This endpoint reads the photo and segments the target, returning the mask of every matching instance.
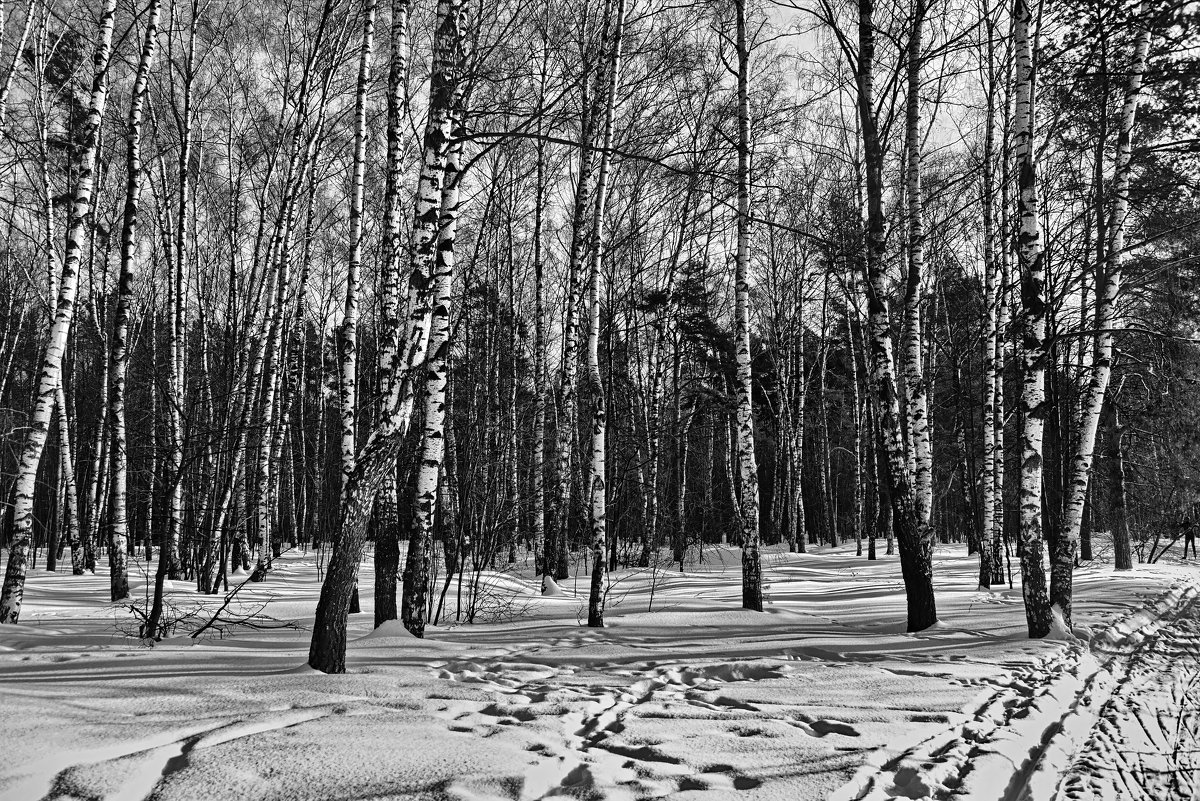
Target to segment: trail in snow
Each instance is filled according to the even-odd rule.
[[[1171,622],[1144,640],[1119,671],[1114,673],[1112,693],[1097,711],[1097,719],[1088,738],[1060,782],[1056,796],[1059,801],[1153,801],[1172,798],[1194,799],[1200,791],[1200,602],[1193,594]]]
[[[897,798],[1015,801],[1193,798],[1196,782],[1200,689],[1200,606],[1195,585],[1177,585],[1086,643],[1074,643],[1003,679],[966,709],[958,722],[895,757],[882,750],[847,784],[830,796],[831,801],[878,801]]]
[[[523,801],[590,795],[612,800],[662,798],[687,790],[742,791],[756,788],[763,783],[730,765],[714,763],[698,769],[651,743],[623,738],[629,719],[643,715],[669,717],[686,707],[717,719],[752,721],[767,718],[781,719],[815,739],[834,734],[855,738],[859,734],[849,723],[806,715],[795,709],[771,709],[742,702],[721,693],[724,685],[784,677],[791,669],[788,665],[767,666],[760,663],[721,663],[692,666],[674,665],[650,668],[634,674],[631,684],[569,683],[574,668],[502,659],[491,663],[460,661],[433,666],[440,678],[484,685],[500,698],[496,703],[460,702],[448,704],[442,712],[451,730],[488,737],[506,728],[528,727],[530,743],[525,748],[540,758],[536,766],[526,771],[519,797]],[[586,632],[570,639],[581,648],[600,638]],[[465,798],[471,794],[451,784],[448,793]],[[744,736],[754,736],[759,730],[747,724]]]
[[[0,768],[0,801],[37,799],[334,801],[402,797],[478,801],[564,799],[822,799],[873,759],[848,799],[878,788],[882,795],[998,798],[1102,798],[1106,786],[1076,783],[1123,743],[1131,743],[1116,781],[1158,770],[1162,799],[1174,794],[1163,765],[1133,751],[1161,747],[1163,736],[1141,744],[1120,725],[1163,731],[1179,753],[1169,765],[1188,766],[1195,719],[1172,720],[1167,710],[1187,703],[1200,683],[1165,675],[1193,650],[1170,611],[1181,591],[1129,618],[1129,611],[1176,581],[1194,580],[1190,566],[1145,566],[1126,574],[1091,566],[1077,574],[1076,620],[1100,631],[1120,615],[1126,621],[1094,640],[1092,649],[1026,639],[1019,587],[979,593],[976,561],[960,547],[935,551],[941,625],[917,635],[905,634],[903,588],[894,562],[856,559],[852,547],[804,554],[765,553],[766,613],[743,611],[737,555],[715,550],[685,572],[624,572],[604,630],[579,628],[577,596],[543,597],[530,567],[487,579],[529,607],[509,622],[431,628],[426,639],[414,639],[398,623],[371,630],[371,560],[363,566],[363,614],[352,617],[346,676],[326,676],[303,668],[308,634],[290,630],[243,632],[225,640],[166,642],[147,650],[114,633],[105,576],[37,575],[28,588],[28,624],[6,628],[0,650],[0,707],[8,711],[8,759]],[[278,618],[310,622],[321,579],[311,555],[282,558],[269,583],[247,589]],[[1104,717],[1109,734],[1091,740]]]
[[[73,775],[78,768],[132,760],[136,763],[126,774],[121,783],[104,795],[105,801],[145,801],[155,796],[155,790],[166,777],[187,767],[189,755],[192,751],[267,732],[288,728],[332,714],[330,706],[310,709],[295,709],[254,716],[244,720],[207,721],[187,728],[166,743],[162,741],[170,736],[157,736],[138,743],[77,754],[64,760],[60,754],[33,767],[33,773],[17,786],[4,788],[3,797],[29,799],[75,797],[72,791]]]

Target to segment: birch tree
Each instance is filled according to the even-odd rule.
[[[626,7],[625,0],[616,0],[615,20],[608,44],[611,53],[602,55],[605,60],[598,74],[596,95],[603,98],[601,130],[601,154],[598,172],[589,269],[589,329],[587,349],[587,366],[591,389],[593,413],[588,492],[591,529],[592,568],[588,608],[588,627],[604,627],[605,584],[607,557],[607,504],[606,457],[607,400],[601,373],[599,351],[601,310],[600,305],[601,266],[605,243],[605,215],[608,190],[617,88],[620,81],[622,39]]]
[[[128,462],[125,403],[128,362],[128,332],[135,276],[134,259],[137,247],[137,226],[143,178],[142,153],[142,122],[150,71],[157,47],[157,31],[161,5],[160,0],[151,0],[130,103],[127,140],[127,179],[120,247],[120,264],[108,369],[112,472],[108,518],[110,553],[115,557],[110,562],[111,600],[117,600],[128,595],[128,580],[124,557],[128,542],[127,487]],[[161,594],[161,586],[165,577],[163,568],[171,563],[160,550],[155,592]]]
[[[1035,65],[1033,48],[1034,26],[1032,11],[1027,0],[1015,0],[1014,12],[1015,86],[1014,153],[1018,190],[1017,206],[1018,222],[1017,250],[1023,321],[1023,384],[1021,401],[1023,420],[1020,495],[1020,514],[1022,586],[1030,638],[1045,637],[1050,631],[1051,617],[1045,577],[1042,517],[1042,443],[1046,409],[1044,403],[1046,359],[1045,329],[1046,323],[1046,295],[1037,188],[1037,157],[1034,143],[1035,119]]]
[[[881,483],[886,483],[891,508],[892,526],[898,543],[907,604],[907,630],[920,631],[934,624],[937,618],[932,581],[933,532],[919,524],[912,478],[909,474],[900,424],[900,411],[893,365],[892,335],[888,318],[883,264],[886,248],[883,196],[883,150],[879,135],[874,86],[875,25],[873,0],[858,0],[858,45],[856,79],[858,118],[864,150],[867,217],[867,257],[865,261],[864,288],[866,292],[870,370],[881,442],[879,465]]]
[[[737,454],[741,492],[740,507],[742,562],[742,606],[760,612],[763,608],[761,569],[759,549],[759,497],[754,435],[753,380],[751,360],[750,289],[749,285],[751,204],[750,192],[752,151],[749,88],[750,50],[747,29],[746,0],[734,0],[736,16],[737,92],[737,236],[735,262],[734,344],[737,376],[736,398]]]
[[[922,138],[921,73],[923,62],[923,34],[927,10],[927,0],[915,0],[907,53],[906,147],[907,151],[906,194],[908,221],[908,270],[904,300],[904,346],[903,364],[909,438],[911,442],[910,466],[913,477],[913,492],[918,525],[924,529],[930,525],[933,502],[933,461],[928,409],[927,384],[924,373],[924,343],[922,333],[922,303],[925,242],[924,201],[922,195]],[[932,537],[927,531],[923,536]]]
[[[401,321],[401,264],[404,246],[401,236],[402,219],[403,141],[407,104],[405,81],[408,63],[409,0],[393,0],[391,7],[390,51],[387,84],[387,124],[386,181],[384,197],[383,253],[380,269],[380,310],[381,324],[377,374],[379,386],[388,386],[394,380],[399,356]],[[376,536],[375,626],[397,618],[396,586],[399,569],[398,523],[399,519],[399,494],[395,475],[390,475],[378,500],[380,529]]]
[[[36,403],[22,451],[15,484],[12,517],[12,540],[0,602],[0,623],[19,623],[33,530],[33,500],[37,471],[45,445],[62,375],[62,363],[74,314],[87,219],[92,204],[99,133],[106,106],[116,1],[105,0],[101,8],[93,60],[93,73],[88,111],[84,125],[77,183],[68,220],[67,243],[58,285],[54,318],[41,359]]]
[[[433,65],[430,82],[428,117],[423,136],[423,158],[412,221],[413,245],[406,319],[398,370],[383,392],[381,406],[385,411],[357,455],[341,506],[339,529],[318,604],[308,664],[325,673],[344,673],[347,617],[374,499],[387,473],[392,469],[402,441],[409,429],[414,401],[416,373],[425,361],[430,338],[434,256],[437,244],[456,98],[464,89],[467,37],[465,15],[461,0],[439,0],[435,25]]]
[[[1116,161],[1112,183],[1113,206],[1106,226],[1109,238],[1104,255],[1103,282],[1097,281],[1094,333],[1094,351],[1089,378],[1081,409],[1079,431],[1071,464],[1062,530],[1051,544],[1051,582],[1049,599],[1069,626],[1071,620],[1072,578],[1087,495],[1099,422],[1112,371],[1114,332],[1117,323],[1116,304],[1122,288],[1123,264],[1125,257],[1125,232],[1129,211],[1129,196],[1132,172],[1132,150],[1133,132],[1151,36],[1150,22],[1141,18],[1141,4],[1132,12],[1131,20],[1136,29],[1131,62],[1118,125]]]
[[[997,447],[996,393],[1002,387],[996,350],[999,345],[999,298],[1000,286],[996,256],[995,211],[995,180],[994,173],[996,108],[995,41],[995,28],[988,2],[981,4],[986,37],[984,48],[986,55],[981,69],[985,71],[985,104],[984,138],[981,165],[982,252],[985,286],[984,300],[985,312],[983,337],[982,470],[980,478],[982,515],[979,548],[980,565],[979,587],[991,588],[994,569],[993,558],[993,538],[996,534],[997,488],[996,483],[996,461],[1003,458],[1003,451]]]

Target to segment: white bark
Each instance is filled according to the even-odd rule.
[[[459,124],[465,124],[465,109],[461,95],[468,46],[462,0],[439,0],[435,27],[433,73],[430,83],[429,113],[424,135],[422,169],[414,207],[413,226],[414,245],[407,310],[407,325],[400,365],[379,403],[383,413],[359,453],[342,505],[340,529],[322,588],[310,646],[309,665],[328,674],[345,671],[346,623],[373,501],[385,477],[392,468],[402,439],[410,427],[418,368],[424,364],[430,337],[433,283],[431,274],[451,141],[455,123],[454,109],[460,109]]]
[[[995,401],[999,383],[997,354],[1000,286],[997,272],[994,212],[994,167],[995,91],[993,27],[989,17],[986,67],[988,80],[985,90],[987,107],[985,121],[981,195],[983,230],[982,253],[985,280],[983,350],[983,395],[982,428],[983,461],[980,479],[982,515],[979,543],[980,568],[979,586],[990,589],[993,573],[993,540],[996,516],[996,461],[1004,455],[997,452]]]
[[[591,388],[593,412],[590,465],[588,487],[591,530],[592,572],[590,588],[588,626],[603,627],[607,554],[607,502],[606,457],[607,401],[602,380],[599,356],[601,267],[604,249],[604,218],[607,202],[616,94],[620,79],[622,38],[626,6],[625,0],[616,0],[616,15],[610,43],[611,55],[607,64],[602,67],[596,91],[604,98],[600,161],[597,185],[589,270],[589,330],[587,350],[587,365]]]
[[[1149,26],[1139,28],[1134,48],[1134,54],[1120,119],[1116,160],[1112,189],[1114,199],[1108,226],[1109,240],[1105,254],[1103,289],[1097,288],[1094,343],[1095,354],[1083,406],[1079,436],[1072,464],[1071,480],[1064,522],[1064,535],[1074,542],[1078,540],[1089,478],[1091,473],[1095,441],[1104,398],[1111,375],[1116,302],[1122,286],[1124,254],[1124,237],[1128,211],[1128,199],[1132,169],[1131,147],[1133,126],[1135,121],[1150,39]]]
[[[420,460],[417,469],[413,526],[420,546],[407,557],[417,563],[409,566],[414,579],[412,583],[413,597],[405,599],[405,626],[418,637],[423,636],[425,626],[429,570],[432,557],[432,538],[439,484],[445,458],[446,394],[449,375],[447,352],[450,335],[452,294],[455,262],[454,247],[458,214],[461,144],[451,146],[445,171],[446,183],[443,193],[435,270],[433,277],[433,300],[424,393],[424,423]]]
[[[364,21],[355,102],[355,124],[352,177],[349,219],[350,229],[349,235],[350,249],[346,277],[346,290],[340,341],[341,368],[340,373],[341,453],[342,487],[343,493],[354,467],[357,442],[357,330],[360,304],[363,225],[363,202],[367,131],[366,126],[366,93],[370,82],[374,37],[374,27],[377,4],[376,0],[367,0],[364,4]]]
[[[907,199],[909,238],[908,249],[908,273],[905,297],[905,322],[903,360],[909,438],[911,442],[910,463],[912,467],[914,499],[918,525],[929,527],[933,504],[932,452],[928,414],[928,388],[923,370],[924,352],[921,316],[923,307],[922,288],[924,264],[924,208],[922,194],[922,181],[920,76],[922,63],[922,38],[926,6],[925,0],[917,0],[907,55],[908,97],[906,107],[907,141]]]
[[[759,550],[759,498],[754,436],[753,401],[753,383],[751,359],[749,267],[750,263],[750,185],[752,142],[750,132],[749,75],[750,49],[747,36],[746,0],[734,0],[736,8],[736,44],[738,64],[737,88],[738,128],[737,151],[737,238],[735,287],[734,342],[737,376],[736,396],[737,455],[741,492],[742,600],[744,608],[761,611],[763,607]]]
[[[67,244],[59,282],[54,319],[42,357],[36,401],[18,466],[14,495],[12,541],[0,602],[0,623],[15,623],[19,621],[33,527],[33,500],[37,470],[44,450],[62,371],[62,362],[74,313],[83,241],[96,178],[95,170],[98,137],[108,94],[107,72],[110,62],[116,0],[105,0],[101,10],[93,64],[94,71],[88,112],[83,133],[84,144],[79,159],[79,179],[70,213]]]
[[[1044,637],[1050,631],[1051,619],[1045,579],[1042,509],[1043,433],[1046,410],[1044,403],[1046,306],[1045,279],[1037,193],[1036,156],[1033,140],[1035,125],[1035,66],[1033,48],[1034,24],[1028,0],[1016,0],[1014,15],[1015,77],[1015,158],[1018,177],[1018,257],[1021,276],[1021,297],[1024,320],[1022,409],[1024,418],[1020,496],[1023,592],[1030,638]]]

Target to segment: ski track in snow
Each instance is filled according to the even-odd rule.
[[[76,754],[65,761],[59,753],[30,768],[33,774],[16,786],[4,788],[5,797],[16,799],[38,799],[73,797],[66,786],[70,773],[77,768],[133,758],[138,760],[118,789],[105,795],[105,801],[145,801],[152,798],[163,779],[187,767],[189,754],[194,750],[210,747],[241,738],[294,726],[339,712],[339,705],[330,704],[318,707],[294,709],[255,715],[242,719],[201,723],[186,729],[184,734],[175,733],[157,736],[132,744],[125,744]]]
[[[1059,784],[1056,801],[1088,801],[1092,799],[1146,801],[1172,798],[1195,799],[1200,791],[1200,599],[1193,594],[1168,627],[1164,626],[1145,639],[1121,670],[1110,677],[1111,691],[1097,713],[1097,720],[1088,737]]]
[[[739,563],[722,552],[685,573],[630,574],[624,603],[605,629],[578,629],[579,596],[544,597],[528,577],[497,574],[488,580],[534,606],[516,622],[435,628],[431,638],[417,641],[396,622],[370,629],[371,574],[365,574],[364,615],[354,620],[346,676],[329,678],[299,666],[307,651],[307,634],[282,630],[202,643],[172,641],[150,651],[131,646],[110,631],[113,612],[97,600],[105,578],[41,576],[30,588],[29,623],[6,630],[0,652],[0,702],[19,714],[8,772],[0,771],[0,801],[224,799],[255,797],[278,801],[405,797],[460,801],[707,799],[933,798],[1070,801],[1190,797],[1200,691],[1200,609],[1190,574],[1174,566],[1119,574],[1092,568],[1079,573],[1076,617],[1100,631],[1089,645],[1026,641],[1019,589],[978,592],[975,561],[961,549],[938,551],[941,624],[916,636],[904,633],[902,588],[891,562],[862,562],[845,549],[815,555],[765,554],[768,613],[742,612]],[[306,622],[320,584],[310,557],[281,562],[271,587],[251,590],[281,594],[273,613]]]
[[[1200,771],[1200,605],[1196,585],[1178,585],[1102,632],[1088,644],[1077,642],[1001,679],[965,708],[961,720],[897,756],[886,748],[875,753],[847,784],[829,796],[830,801],[881,801],[885,799],[959,799],[1009,801],[1056,801],[1193,799],[1200,786],[1195,775]]]

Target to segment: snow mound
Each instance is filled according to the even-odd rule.
[[[390,638],[417,639],[413,634],[406,629],[401,621],[397,620],[390,620],[383,623],[372,631],[358,640],[368,640]]]
[[[1054,604],[1051,609],[1052,619],[1050,631],[1046,637],[1049,640],[1069,642],[1077,642],[1078,638],[1074,634],[1071,629],[1067,626],[1062,608],[1058,604]]]
[[[551,575],[544,575],[543,580],[542,595],[548,597],[559,597],[564,595],[563,591]]]

